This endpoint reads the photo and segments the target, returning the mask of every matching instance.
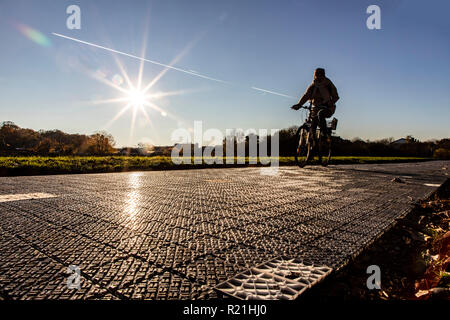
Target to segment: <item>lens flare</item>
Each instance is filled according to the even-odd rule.
[[[51,42],[49,38],[48,38],[43,34],[39,31],[28,26],[23,24],[17,24],[16,27],[22,34],[34,42],[44,47],[50,47],[52,43]]]
[[[120,86],[121,86],[124,81],[122,77],[119,75],[117,74],[113,76],[112,81],[115,85]]]

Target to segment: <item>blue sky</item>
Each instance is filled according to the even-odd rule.
[[[0,53],[0,120],[11,120],[21,126],[36,129],[60,129],[67,132],[90,134],[103,128],[124,107],[124,103],[94,105],[93,100],[122,97],[122,93],[88,76],[87,72],[100,72],[108,79],[121,72],[109,52],[53,36],[55,32],[139,56],[148,25],[146,58],[167,64],[191,43],[191,48],[175,66],[231,82],[227,85],[171,70],[152,87],[152,92],[187,91],[183,94],[166,97],[153,101],[175,119],[148,108],[151,124],[138,112],[132,138],[130,132],[132,111],[126,112],[106,130],[116,138],[118,146],[145,141],[163,145],[171,144],[170,135],[177,127],[192,128],[194,120],[203,120],[203,128],[217,128],[225,132],[226,128],[282,128],[301,123],[302,113],[288,109],[301,95],[312,79],[312,72],[317,67],[324,67],[340,93],[336,116],[339,120],[338,135],[347,138],[375,139],[389,137],[398,138],[410,134],[422,140],[449,137],[450,101],[450,39],[449,1],[385,1],[239,0],[186,0],[120,1],[108,0],[70,1],[0,0],[0,35],[2,46]],[[367,30],[366,25],[366,7],[375,3],[381,7],[381,30]],[[75,3],[81,7],[81,30],[69,30],[66,26],[66,7]],[[31,40],[18,30],[18,25],[24,25],[39,31],[49,39],[51,45],[43,46]],[[132,81],[137,81],[139,61],[130,57],[118,56]],[[146,62],[142,81],[147,84],[164,68]],[[253,86],[297,97],[292,99],[253,90]]]

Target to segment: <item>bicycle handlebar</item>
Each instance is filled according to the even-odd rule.
[[[313,106],[311,105],[307,106],[300,106],[299,109],[305,109],[311,111],[313,108]],[[326,108],[326,106],[320,106],[318,107],[314,107],[317,108]]]
[[[299,105],[293,105],[291,108],[295,110],[304,109],[306,109],[310,111],[312,110],[312,106],[311,105],[309,106],[300,106],[297,108],[295,108]]]

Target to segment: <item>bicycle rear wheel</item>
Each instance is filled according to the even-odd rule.
[[[297,147],[295,155],[295,160],[297,165],[302,168],[309,162],[311,154],[311,145],[310,141],[309,132],[304,127],[300,127],[297,131],[296,136]]]

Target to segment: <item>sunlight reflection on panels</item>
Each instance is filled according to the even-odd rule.
[[[14,194],[0,195],[0,202],[4,202],[15,201],[23,200],[42,199],[58,197],[56,195],[44,193],[29,193],[27,194]]]
[[[431,187],[440,187],[440,185],[438,184],[434,184],[426,183],[423,185]]]
[[[131,223],[131,227],[134,229],[136,228],[135,224],[136,218],[136,214],[139,207],[139,202],[140,204],[142,196],[141,193],[140,188],[142,184],[142,179],[143,173],[131,173],[128,178],[128,183],[130,190],[126,195],[126,205],[124,209],[124,214],[128,216]]]

